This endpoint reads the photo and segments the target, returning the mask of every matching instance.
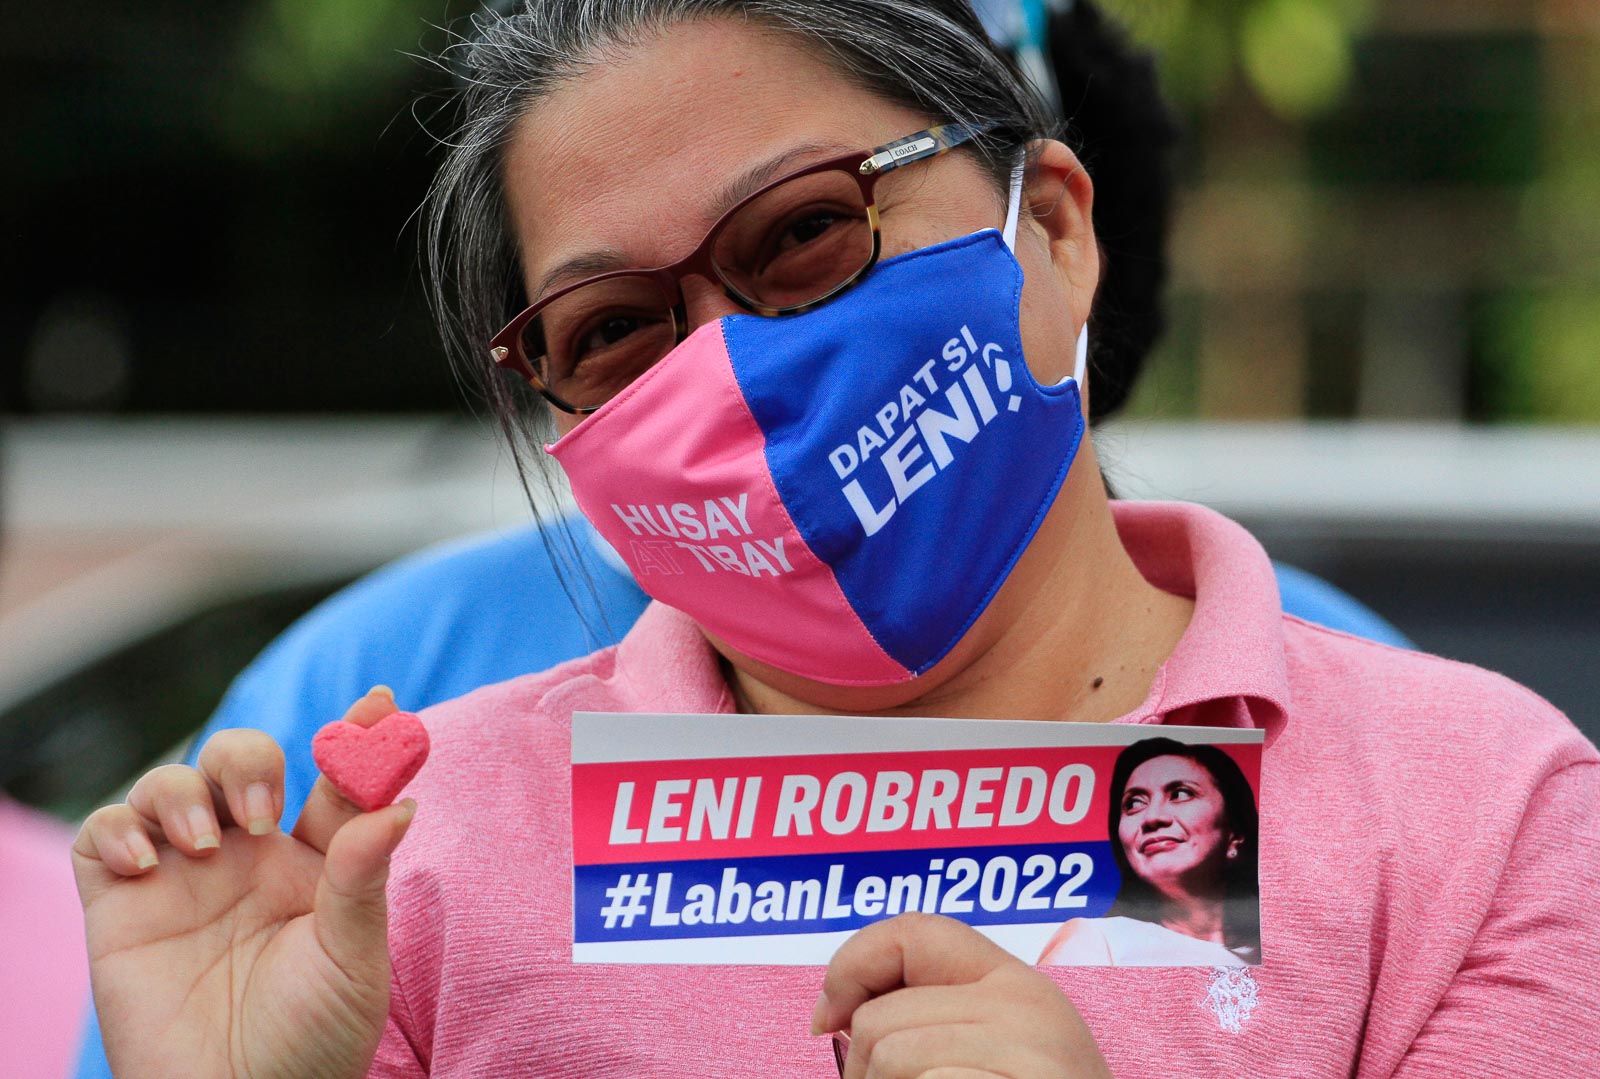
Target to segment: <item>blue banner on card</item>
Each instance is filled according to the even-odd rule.
[[[1108,841],[1086,843],[855,852],[736,859],[585,865],[575,867],[575,943],[814,933],[852,930],[904,911],[947,914],[971,925],[1043,923],[1103,915],[1116,896],[1121,881]]]

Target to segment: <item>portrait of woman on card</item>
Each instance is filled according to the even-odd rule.
[[[1258,812],[1252,787],[1237,763],[1223,749],[1206,745],[1188,745],[1169,738],[1150,738],[1131,744],[1119,756],[1113,770],[1108,813],[1108,833],[1122,883],[1116,899],[1104,917],[1070,919],[1056,932],[1039,957],[1042,964],[1139,966],[1248,965],[1260,962],[1258,855]]]

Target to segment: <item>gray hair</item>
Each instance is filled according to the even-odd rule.
[[[544,430],[546,411],[529,391],[491,366],[484,351],[490,338],[526,304],[516,249],[506,218],[501,175],[503,151],[518,120],[561,84],[650,36],[683,21],[715,17],[742,19],[793,35],[853,82],[888,100],[940,121],[990,126],[974,147],[1002,192],[1019,146],[1052,132],[1054,117],[1008,59],[992,45],[967,0],[530,0],[504,15],[486,11],[472,18],[471,32],[449,45],[443,58],[459,79],[457,126],[424,205],[422,222],[430,301],[459,378],[480,391],[506,437],[526,490],[528,478],[522,451]]]

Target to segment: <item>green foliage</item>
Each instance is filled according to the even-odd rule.
[[[1517,246],[1510,256],[1506,276],[1525,282],[1502,296],[1489,312],[1484,375],[1493,391],[1485,405],[1495,418],[1590,424],[1600,423],[1600,213],[1600,55],[1600,37],[1566,43],[1560,70],[1564,78],[1547,80],[1539,111],[1543,139],[1535,176],[1524,190],[1516,226]]]
[[[1496,419],[1581,424],[1600,424],[1600,287],[1567,287],[1502,296],[1487,311],[1486,353],[1483,359],[1488,413]]]
[[[223,136],[238,152],[263,156],[323,139],[346,124],[352,114],[391,104],[414,70],[403,53],[417,50],[426,14],[438,8],[415,0],[267,0],[241,26],[231,80],[224,93],[220,120]]]
[[[1541,113],[1544,109],[1544,47],[1540,38],[1527,30],[1502,29],[1490,34],[1392,35],[1362,42],[1356,52],[1355,81],[1338,108],[1309,124],[1307,145],[1313,178],[1330,185],[1464,185],[1486,190],[1530,183],[1542,172]]]
[[[1162,0],[1108,0],[1107,5],[1132,28],[1137,38],[1161,50],[1167,87],[1177,100],[1197,109],[1219,98],[1240,77],[1271,110],[1291,120],[1316,115],[1336,105],[1350,82],[1352,41],[1370,22],[1373,0]]]
[[[1319,0],[1269,0],[1251,7],[1242,22],[1240,42],[1242,67],[1260,96],[1279,114],[1301,116],[1315,114],[1337,103],[1348,81],[1351,67],[1349,34],[1337,14]]]
[[[1377,0],[1103,0],[1140,41],[1158,51],[1165,90],[1191,115],[1193,181],[1211,194],[1196,206],[1229,206],[1259,245],[1281,215],[1269,192],[1338,189],[1356,209],[1436,197],[1460,205],[1475,228],[1456,237],[1428,236],[1441,256],[1426,268],[1434,284],[1472,302],[1464,341],[1472,362],[1469,411],[1475,419],[1600,424],[1600,115],[1600,35],[1552,31],[1534,14],[1476,29],[1417,20],[1407,33],[1369,33]],[[1325,294],[1302,293],[1308,351],[1308,407],[1314,415],[1347,416],[1359,409],[1349,377],[1349,359],[1371,345],[1347,326],[1378,292],[1405,286],[1370,257],[1393,238],[1358,234],[1344,239],[1342,258],[1312,274]],[[1173,415],[1207,407],[1197,388],[1201,329],[1212,317],[1216,283],[1203,275],[1173,300],[1198,306],[1175,323],[1129,411],[1136,415]],[[1246,91],[1284,122],[1273,129],[1238,126],[1240,96]]]

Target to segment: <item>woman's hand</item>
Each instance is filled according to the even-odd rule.
[[[848,1029],[851,1036],[845,1079],[897,1079],[936,1074],[941,1079],[1109,1079],[1109,1070],[1080,1014],[1051,980],[962,923],[949,918],[911,913],[868,926],[846,941],[830,962],[813,1018],[813,1034]]]
[[[125,804],[104,807],[88,817],[73,846],[73,861],[86,920],[93,993],[109,1062],[119,1079],[177,1075],[323,1078],[365,1076],[385,1026],[390,985],[384,892],[390,855],[404,834],[415,806],[406,802],[364,815],[319,777],[291,837],[276,830],[283,799],[284,754],[275,743],[259,731],[231,730],[215,734],[201,752],[198,770],[176,765],[157,768],[138,780]],[[388,691],[379,689],[357,702],[343,718],[368,727],[396,709]]]

